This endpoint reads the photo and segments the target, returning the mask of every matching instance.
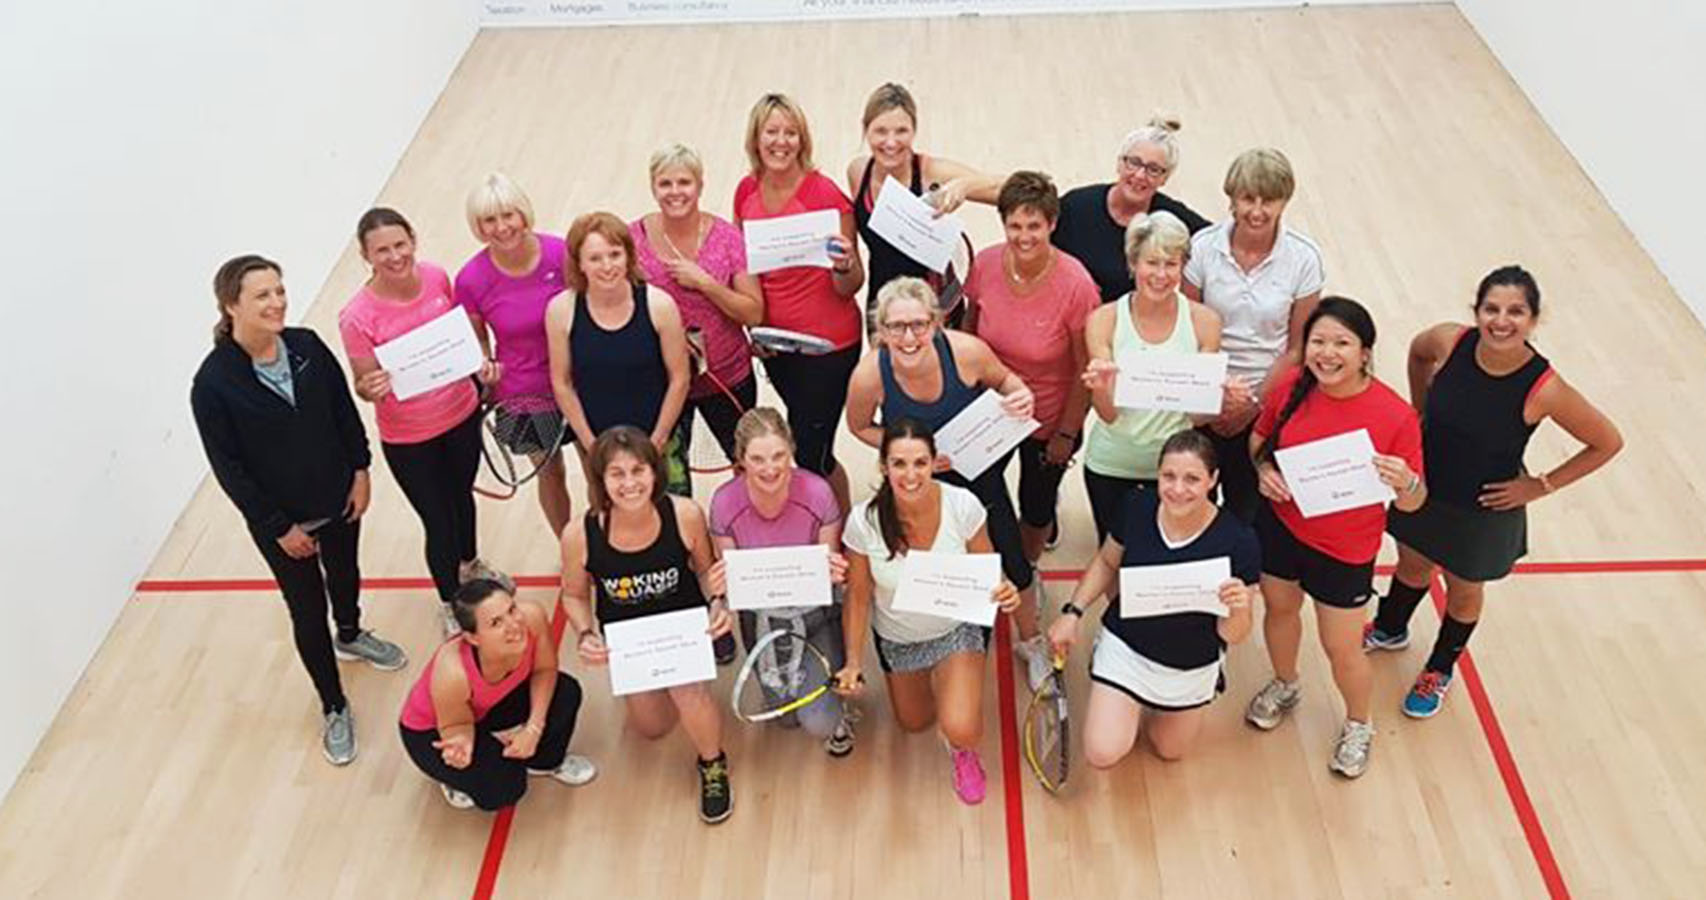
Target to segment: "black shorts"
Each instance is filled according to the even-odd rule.
[[[849,382],[860,357],[860,345],[854,345],[819,356],[785,353],[764,359],[765,371],[784,404],[789,425],[794,437],[796,463],[802,468],[826,478],[837,466],[833,455],[835,435],[845,407]]]
[[[1300,582],[1305,593],[1318,602],[1334,608],[1355,609],[1363,607],[1373,596],[1374,560],[1361,564],[1345,563],[1304,544],[1277,518],[1269,504],[1263,503],[1257,513],[1256,528],[1261,547],[1262,573],[1285,581]]]

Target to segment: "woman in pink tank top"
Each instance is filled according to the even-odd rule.
[[[399,725],[405,750],[418,767],[439,784],[449,805],[462,809],[476,806],[489,812],[516,803],[525,792],[527,775],[547,775],[570,785],[582,785],[596,776],[596,768],[584,757],[567,753],[581,702],[581,687],[572,677],[558,669],[556,647],[545,610],[532,603],[519,601],[498,582],[479,578],[460,587],[451,605],[462,631],[435,651],[405,701]]]

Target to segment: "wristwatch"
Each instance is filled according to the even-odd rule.
[[[1081,619],[1085,617],[1085,610],[1081,607],[1069,600],[1061,605],[1060,612],[1062,615],[1069,614],[1075,615]]]

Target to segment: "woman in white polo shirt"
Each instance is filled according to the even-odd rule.
[[[1321,251],[1312,240],[1281,224],[1281,216],[1293,195],[1296,184],[1289,160],[1278,149],[1258,148],[1241,153],[1229,167],[1222,186],[1230,204],[1230,217],[1194,235],[1181,292],[1215,310],[1222,319],[1222,349],[1229,354],[1228,377],[1240,377],[1253,388],[1246,403],[1230,396],[1220,416],[1201,426],[1214,441],[1221,464],[1222,505],[1247,523],[1253,522],[1260,501],[1255,474],[1248,457],[1249,433],[1270,384],[1280,371],[1300,362],[1302,326],[1319,301],[1324,279]]]

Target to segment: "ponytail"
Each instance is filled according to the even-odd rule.
[[[1316,385],[1317,380],[1313,372],[1305,365],[1275,420],[1274,425],[1259,447],[1255,458],[1258,463],[1272,460],[1274,451],[1277,447],[1279,436],[1283,428]]]

